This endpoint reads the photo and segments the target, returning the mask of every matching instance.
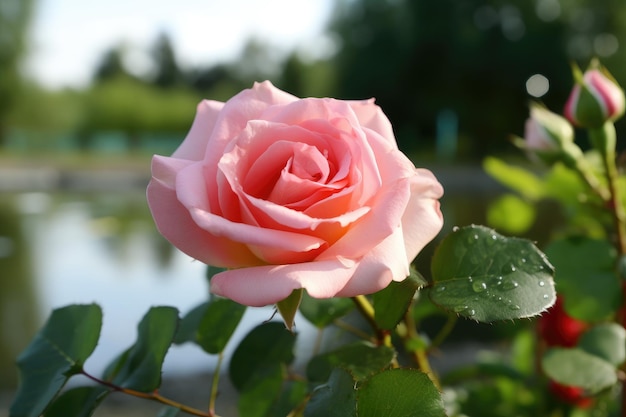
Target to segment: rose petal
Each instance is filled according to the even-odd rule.
[[[392,146],[397,149],[397,144],[390,121],[384,114],[382,110],[378,105],[374,104],[375,99],[373,99],[358,101],[349,101],[349,103],[357,117],[362,127],[370,129],[380,135]]]
[[[349,231],[332,246],[317,258],[321,260],[342,256],[352,259],[359,259],[394,232],[400,223],[409,199],[410,186],[408,177],[394,182],[380,191],[376,198],[369,202],[370,211],[351,227]]]
[[[321,239],[306,235],[277,230],[263,228],[248,224],[233,222],[218,215],[213,214],[207,199],[207,191],[202,181],[203,177],[203,166],[199,163],[195,163],[186,167],[179,172],[176,179],[176,189],[178,199],[189,211],[197,226],[217,236],[223,236],[233,241],[246,244],[255,245],[295,252],[307,252],[321,247],[325,242]]]
[[[358,263],[358,267],[349,282],[335,296],[350,297],[363,294],[370,294],[387,287],[392,280],[401,281],[405,279],[409,274],[409,261],[405,254],[402,228],[398,227],[393,233],[365,255]]]
[[[204,156],[208,141],[215,126],[216,122],[223,107],[224,103],[211,100],[203,100],[198,104],[196,114],[191,128],[185,139],[172,156],[174,158],[193,160],[201,160]]]
[[[221,267],[234,267],[255,266],[263,263],[245,246],[226,239],[215,236],[197,227],[186,208],[178,200],[173,185],[173,179],[181,165],[190,162],[162,157],[155,157],[152,164],[153,176],[147,188],[147,200],[159,232],[176,247],[188,255],[205,263]]]
[[[252,306],[263,306],[277,303],[289,296],[294,289],[305,288],[311,297],[320,298],[330,298],[337,294],[346,284],[350,279],[356,268],[356,263],[342,259],[333,259],[328,261],[299,264],[271,266],[265,266],[230,270],[214,275],[211,281],[210,290],[215,294],[229,298],[241,304]]]
[[[437,200],[443,196],[443,188],[432,173],[428,170],[424,169],[416,169],[417,176],[412,179],[411,184],[411,194],[410,199],[402,219],[405,249],[408,260],[412,261],[423,248],[428,243],[439,233],[443,225],[443,216],[440,210],[440,202]]]

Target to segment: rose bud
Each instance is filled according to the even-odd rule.
[[[548,164],[563,160],[568,163],[582,156],[582,152],[574,143],[574,131],[572,126],[564,117],[552,112],[538,103],[531,103],[530,108],[530,116],[526,121],[525,125],[524,138],[514,138],[514,144],[524,150],[532,157],[536,157]]]
[[[564,109],[565,116],[575,125],[586,128],[598,128],[608,121],[613,121],[624,115],[625,105],[625,99],[623,91],[608,71],[594,59],[583,75],[576,66],[573,70],[576,83],[571,92]]]

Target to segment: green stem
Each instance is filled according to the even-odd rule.
[[[446,322],[439,332],[435,337],[432,342],[429,348],[432,349],[440,346],[450,333],[453,329],[458,319],[458,316],[454,314],[449,314]]]
[[[608,206],[613,218],[614,226],[617,234],[616,247],[619,253],[619,258],[626,254],[626,214],[622,202],[622,198],[618,183],[619,176],[616,164],[616,155],[615,151],[616,137],[615,127],[611,122],[607,122],[599,129],[590,129],[590,138],[595,148],[600,150],[604,162],[610,195]],[[626,416],[626,384],[622,384],[622,416]],[[626,327],[626,314],[622,313],[620,320],[622,326]],[[622,291],[626,300],[626,282],[622,281]],[[626,365],[623,365],[622,371],[626,371]]]
[[[590,137],[593,144],[601,153],[606,173],[610,196],[608,203],[610,209],[614,220],[614,224],[617,235],[617,240],[616,245],[620,255],[626,254],[626,217],[618,184],[619,175],[617,170],[615,149],[616,137],[615,126],[608,121],[601,129],[589,129]]]
[[[148,393],[120,387],[110,382],[102,380],[89,374],[83,370],[82,374],[93,381],[97,383],[108,387],[115,391],[136,397],[154,401],[173,407],[192,415],[203,417],[220,417],[215,414],[208,414],[202,411],[177,402],[168,398],[162,396],[156,391]]]
[[[223,363],[223,352],[221,351],[218,356],[218,360],[214,372],[209,403],[209,416],[216,416],[215,411],[215,406],[218,393],[218,385],[220,376],[222,361]]]
[[[427,354],[426,349],[419,348],[411,351],[414,359],[421,371],[428,375],[435,386],[439,389],[441,389],[441,383],[430,365]],[[417,339],[421,338],[417,332],[416,324],[412,315],[411,314],[411,307],[404,316],[403,321],[406,327],[406,340]]]
[[[372,305],[367,298],[363,295],[358,295],[351,298],[355,304],[357,309],[375,331],[378,333],[379,329],[377,324],[375,320],[375,311]]]

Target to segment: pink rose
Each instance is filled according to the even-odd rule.
[[[386,287],[392,280],[400,281],[409,275],[409,263],[440,230],[443,222],[438,200],[443,195],[442,187],[429,170],[416,168],[398,149],[390,123],[374,101],[345,101],[313,98],[299,99],[264,82],[240,93],[225,103],[206,100],[199,104],[197,114],[188,136],[171,157],[153,156],[152,179],[147,190],[148,202],[159,231],[180,250],[207,264],[230,269],[212,277],[211,291],[245,305],[262,306],[282,301],[295,289],[305,288],[311,296],[319,298],[368,294]]]

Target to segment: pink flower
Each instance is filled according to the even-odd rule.
[[[416,168],[398,148],[389,121],[373,100],[355,101],[310,98],[300,99],[275,88],[270,82],[264,82],[240,93],[225,103],[206,100],[199,104],[197,114],[188,136],[171,157],[153,156],[152,178],[147,191],[148,202],[159,231],[179,249],[204,263],[229,269],[212,277],[211,291],[246,305],[263,306],[285,299],[295,289],[305,288],[311,296],[319,298],[368,294],[386,287],[392,280],[401,281],[409,274],[409,263],[440,230],[443,222],[438,200],[443,195],[442,187],[429,170]]]
[[[566,148],[570,147],[573,143],[574,139],[574,131],[571,125],[566,119],[538,104],[532,103],[530,109],[530,115],[525,124],[524,141],[519,145],[524,149],[531,153],[536,155],[543,159],[550,160],[559,158]]]
[[[613,121],[624,115],[625,105],[624,92],[607,71],[594,61],[582,76],[579,69],[575,68],[574,75],[577,81],[565,105],[564,114],[573,124],[587,128],[598,128],[608,121]]]

